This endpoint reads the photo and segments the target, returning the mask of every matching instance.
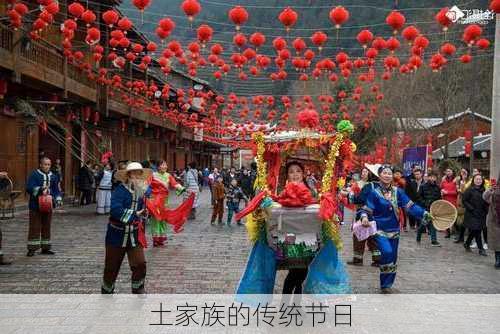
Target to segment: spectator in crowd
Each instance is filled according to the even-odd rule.
[[[56,203],[61,202],[62,200],[58,185],[58,177],[50,172],[51,162],[49,158],[45,157],[40,159],[40,166],[37,170],[33,171],[27,181],[26,191],[29,195],[29,214],[28,251],[27,256],[30,257],[34,256],[36,249],[42,248],[41,254],[48,255],[53,255],[54,253],[51,249],[51,231],[52,209]],[[48,205],[40,206],[40,200]],[[52,204],[51,201],[49,195],[52,196]]]
[[[2,237],[1,224],[0,227],[0,266],[4,265],[8,265],[12,264],[12,262],[4,258],[4,255],[2,249]],[[10,181],[8,180],[8,176],[7,172],[0,172],[0,179],[2,179],[10,184]]]
[[[442,199],[446,200],[451,203],[456,207],[457,205],[457,200],[458,194],[457,187],[455,179],[454,172],[450,167],[445,170],[445,174],[440,184]],[[449,228],[446,233],[445,238],[450,238],[450,234],[451,232]]]
[[[248,203],[248,199],[245,195],[242,190],[238,185],[238,182],[236,178],[231,180],[230,188],[229,186],[226,194],[227,202],[228,213],[227,218],[227,226],[230,226],[233,214],[235,213],[237,214],[240,210],[239,208],[241,199]],[[239,219],[236,224],[241,225],[241,221]]]
[[[482,243],[481,232],[486,224],[486,219],[488,211],[488,203],[483,198],[483,193],[485,192],[484,181],[483,177],[479,174],[478,174],[473,177],[472,185],[464,192],[462,199],[465,208],[464,225],[469,231],[468,237],[464,244],[466,251],[471,251],[470,247],[473,237],[476,241],[476,243],[479,250],[479,254],[485,256],[487,255]]]
[[[195,198],[192,209],[190,215],[188,219],[193,220],[196,218],[196,210],[199,204],[199,194],[200,192],[198,178],[198,171],[196,168],[196,162],[191,162],[188,169],[184,175],[184,186],[187,190],[184,194],[184,200],[187,200],[191,192],[195,194]]]
[[[441,190],[437,182],[437,174],[433,172],[429,172],[429,181],[420,186],[417,195],[417,204],[429,211],[431,206],[434,201],[441,199]],[[428,229],[430,233],[432,246],[441,247],[440,243],[437,241],[437,235],[436,230],[431,222],[424,224],[424,222],[419,221],[416,239],[417,243],[420,243],[422,234]]]
[[[62,180],[62,168],[61,161],[60,159],[56,159],[54,164],[52,165],[51,170],[52,173],[58,176],[59,180]]]
[[[207,167],[203,169],[202,176],[203,183],[201,184],[205,187],[207,187],[209,185],[208,178],[210,174],[209,168]]]
[[[418,193],[420,188],[423,184],[423,174],[422,170],[418,165],[413,170],[412,177],[407,178],[407,181],[405,191],[408,196],[413,202],[418,203]],[[410,216],[408,217],[410,228],[415,229],[419,222],[418,222],[412,217]]]
[[[122,182],[116,178],[116,172],[120,170],[125,170],[127,165],[128,165],[128,161],[119,161],[117,165],[117,169],[115,170],[113,170],[112,177],[112,190],[113,190]]]
[[[79,187],[81,194],[80,205],[86,205],[91,204],[92,200],[92,189],[94,181],[94,175],[90,167],[91,162],[87,160],[87,162],[83,164],[80,168],[78,175]]]
[[[465,228],[463,224],[464,219],[465,209],[462,202],[462,198],[463,194],[466,189],[466,185],[470,183],[469,173],[467,169],[461,168],[460,175],[456,178],[456,182],[458,191],[457,202],[457,213],[458,211],[457,220],[455,226],[457,230],[458,236],[454,242],[457,243],[463,243],[465,234]]]
[[[107,214],[110,212],[111,200],[111,192],[113,187],[112,184],[114,168],[112,162],[107,162],[105,165],[103,170],[99,171],[98,175],[96,179],[97,187],[97,214]]]
[[[231,181],[234,179],[238,179],[238,174],[236,173],[236,169],[233,167],[231,167],[229,173],[226,174],[224,178],[224,185],[227,189],[231,185]]]
[[[222,176],[216,176],[216,180],[213,186],[213,191],[214,203],[211,221],[211,224],[214,225],[217,218],[218,224],[222,225],[223,214],[224,210],[224,206],[225,190]]]
[[[241,175],[240,180],[240,184],[243,192],[247,198],[252,198],[253,196],[254,191],[251,177],[250,172],[248,169],[244,168]]]
[[[208,182],[209,188],[211,192],[211,199],[212,207],[215,203],[213,193],[213,187],[216,181],[217,177],[221,176],[217,168],[214,168],[212,172],[212,173],[209,174],[208,178]]]
[[[484,192],[483,197],[484,200],[489,203],[489,210],[487,218],[487,226],[489,233],[489,248],[495,251],[495,268],[500,270],[500,184],[498,184],[500,177],[500,172],[497,180],[492,180],[490,188]]]
[[[102,169],[100,165],[98,164],[94,164],[91,170],[93,175],[92,190],[92,203],[97,203],[97,189],[99,184],[97,180],[98,176]]]

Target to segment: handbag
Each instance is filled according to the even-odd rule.
[[[47,194],[48,195],[42,195],[38,197],[39,211],[42,213],[48,213],[52,212],[53,206],[53,200],[52,196]]]

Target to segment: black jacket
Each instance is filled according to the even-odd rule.
[[[419,190],[417,194],[417,199],[416,203],[428,210],[429,210],[432,203],[437,200],[441,199],[441,191],[440,187],[436,182],[432,183],[430,182],[426,182],[420,186]],[[416,186],[416,181],[415,184]]]
[[[462,194],[462,202],[465,208],[464,222],[464,226],[472,230],[480,230],[485,227],[486,223],[486,219],[488,211],[489,206],[487,202],[483,200],[482,195],[485,190],[483,187],[479,188],[473,185],[472,185]]]
[[[91,190],[94,182],[94,175],[92,171],[87,167],[86,166],[82,166],[79,171],[78,176],[78,181],[79,189],[82,190]]]
[[[240,179],[240,185],[242,189],[246,196],[250,198],[251,197],[253,196],[253,188],[252,179],[250,175],[242,175]]]
[[[409,198],[414,202],[418,203],[419,198],[418,197],[418,193],[420,189],[416,189],[418,188],[418,186],[417,182],[414,178],[412,179],[408,179],[406,183],[405,191]],[[421,188],[424,183],[421,180],[420,188]]]

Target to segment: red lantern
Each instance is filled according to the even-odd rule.
[[[274,47],[276,51],[280,51],[286,48],[287,47],[287,43],[285,39],[281,37],[278,37],[273,40],[273,47]]]
[[[201,24],[197,30],[197,35],[198,39],[203,46],[204,48],[204,44],[210,41],[212,37],[213,31],[213,29],[209,26],[205,24],[202,25]]]
[[[405,17],[399,11],[393,10],[386,18],[386,22],[393,30],[394,34],[396,34],[404,25],[406,21]]]
[[[421,35],[421,36],[416,37],[414,41],[414,46],[424,49],[429,45],[429,40],[425,37]]]
[[[300,38],[296,38],[292,43],[293,48],[296,50],[297,54],[304,50],[306,48],[306,44],[304,40]]]
[[[373,40],[373,34],[368,30],[362,30],[362,31],[358,33],[357,38],[358,42],[364,47],[362,48],[366,48],[369,43]]]
[[[213,45],[212,45],[211,49],[211,53],[215,55],[220,55],[223,51],[223,47],[219,44],[215,44]]]
[[[228,12],[228,14],[230,19],[236,26],[236,30],[238,31],[240,30],[240,26],[245,23],[248,19],[249,15],[245,8],[241,6],[237,6],[233,8]]]
[[[169,18],[164,18],[159,21],[159,27],[163,30],[167,32],[171,32],[175,27],[175,22]]]
[[[324,33],[320,31],[318,31],[312,34],[311,38],[312,43],[318,47],[319,51],[321,51],[323,47],[324,43],[326,43],[327,39],[327,35]]]
[[[194,18],[201,10],[201,6],[198,2],[197,0],[184,0],[181,5],[181,7],[184,12],[186,16],[188,16],[189,21],[192,22]]]
[[[120,29],[126,32],[127,31],[131,29],[133,24],[128,18],[124,17],[120,19],[117,24]]]
[[[150,0],[133,0],[133,4],[139,11],[143,12],[147,6],[148,7],[150,4]]]
[[[490,10],[498,14],[499,12],[500,14],[500,0],[493,0],[492,2],[491,0],[490,6]]]
[[[101,36],[99,29],[92,27],[87,30],[87,34],[86,41],[90,42],[89,43],[89,44],[93,44],[99,41]]]
[[[336,7],[330,11],[329,16],[331,22],[335,24],[336,29],[339,29],[341,25],[345,23],[349,18],[349,13],[345,8],[341,6]]]
[[[489,40],[482,38],[484,39],[480,39],[476,42],[476,46],[480,49],[483,50],[488,48],[490,45],[490,44]]]
[[[94,23],[97,18],[93,11],[89,10],[87,10],[81,15],[81,19],[86,23],[87,27]]]
[[[482,28],[478,25],[477,24],[473,24],[468,26],[464,29],[463,39],[469,46],[472,45],[475,41],[477,39],[481,36],[482,32]]]
[[[247,43],[247,39],[243,34],[239,33],[237,33],[233,38],[233,43],[239,47],[241,48],[242,47]]]
[[[394,37],[392,37],[388,39],[386,45],[387,43],[387,49],[388,49],[392,52],[393,52],[400,47],[400,43],[398,39]]]
[[[147,46],[146,47],[147,51],[150,52],[155,52],[157,49],[157,44],[153,42],[148,42]]]
[[[28,8],[24,3],[16,3],[13,8],[13,10],[19,14],[21,16],[22,16],[26,15],[29,9]]]
[[[420,33],[418,29],[414,26],[407,26],[402,32],[402,36],[411,44]]]
[[[465,54],[460,57],[460,61],[465,64],[466,63],[470,63],[472,60],[472,56],[469,54]]]
[[[298,18],[298,15],[294,10],[289,7],[287,7],[279,14],[278,18],[280,21],[285,27],[287,32],[289,31],[291,27],[295,24]]]
[[[442,53],[448,56],[452,56],[456,51],[456,47],[452,44],[450,43],[446,43],[442,45],[441,49],[440,49]]]
[[[265,35],[259,32],[258,32],[251,34],[249,41],[250,39],[250,43],[251,43],[257,48],[261,47],[265,42],[266,40]]]
[[[116,11],[112,10],[107,10],[109,11],[105,11],[102,15],[103,20],[109,27],[113,27],[114,24],[116,24],[119,18],[119,14]]]
[[[73,16],[76,18],[80,18],[84,12],[85,10],[85,9],[81,4],[77,2],[74,2],[68,6],[68,12]]]
[[[446,14],[448,13],[449,9],[450,8],[447,7],[443,8],[436,14],[435,19],[442,27],[443,32],[444,31],[447,31],[452,22],[448,17]]]

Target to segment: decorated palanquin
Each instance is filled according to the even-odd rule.
[[[243,211],[239,213],[236,218],[246,217],[246,225],[248,234],[253,246],[246,269],[238,287],[237,294],[273,294],[276,272],[281,269],[308,268],[308,273],[303,289],[306,294],[327,294],[350,293],[349,279],[339,255],[342,244],[339,219],[337,215],[337,190],[338,180],[352,167],[353,156],[356,146],[349,138],[354,129],[350,121],[340,121],[337,126],[337,131],[333,134],[321,134],[309,129],[277,133],[265,136],[260,133],[254,134],[253,140],[257,166],[257,177],[255,183],[256,195]],[[310,187],[304,183],[286,182],[285,166],[295,163],[321,176],[317,198],[312,198],[309,193]]]

